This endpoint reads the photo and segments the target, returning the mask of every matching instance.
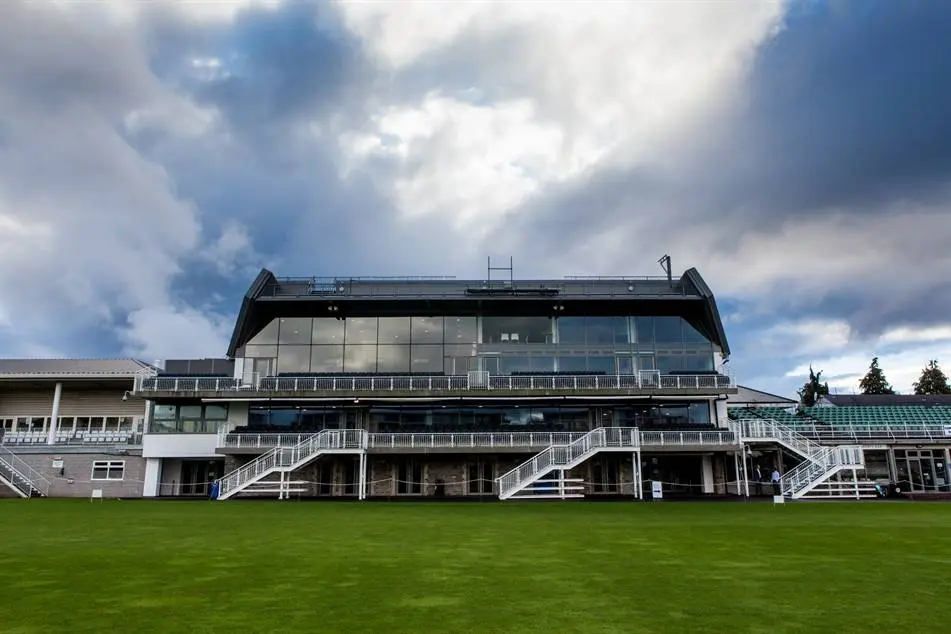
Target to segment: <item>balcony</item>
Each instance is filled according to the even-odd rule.
[[[737,391],[733,377],[717,374],[664,374],[654,371],[644,371],[634,375],[559,375],[513,376],[491,375],[486,372],[472,372],[467,375],[397,376],[365,375],[352,376],[264,377],[249,376],[244,378],[208,377],[137,376],[134,389],[135,393],[144,396],[213,397],[305,397],[342,398],[381,395],[388,397],[440,397],[601,396],[700,395],[713,396]]]
[[[385,453],[522,452],[536,452],[555,444],[567,444],[584,436],[586,432],[478,432],[472,433],[367,433],[365,450],[370,452]],[[734,448],[739,445],[733,430],[679,431],[634,431],[635,445],[647,451],[722,449]],[[217,454],[262,453],[275,447],[288,447],[296,445],[313,434],[261,433],[232,433],[222,430],[218,435]]]

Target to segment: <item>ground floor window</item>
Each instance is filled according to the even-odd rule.
[[[118,481],[124,478],[125,461],[95,461],[93,463],[91,479],[95,481]]]

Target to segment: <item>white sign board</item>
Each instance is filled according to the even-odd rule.
[[[64,463],[63,459],[58,458],[54,458],[52,461],[52,468],[55,469],[61,469],[64,467]]]
[[[652,481],[652,485],[651,489],[652,493],[652,498],[656,500],[663,499],[662,482],[658,481]]]

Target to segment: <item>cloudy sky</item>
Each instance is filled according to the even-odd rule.
[[[483,277],[486,256],[514,256],[517,276],[658,274],[656,259],[669,252],[678,271],[696,265],[718,296],[733,349],[732,368],[743,384],[792,395],[810,363],[824,370],[832,385],[848,391],[875,354],[897,388],[906,390],[929,358],[951,362],[951,5],[930,0],[742,2],[360,2],[122,0],[26,2],[0,1],[0,356],[135,355],[147,360],[222,353],[241,297],[259,266],[271,266],[279,275],[442,274]]]

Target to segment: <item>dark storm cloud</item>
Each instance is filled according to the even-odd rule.
[[[749,170],[735,174],[733,204],[752,203],[776,215],[845,205],[861,212],[877,208],[883,200],[910,199],[933,201],[936,195],[944,196],[951,168],[951,86],[947,75],[951,64],[951,4],[915,1],[872,0],[792,12],[785,31],[762,50],[753,75],[750,119],[740,138],[743,142],[740,164]]]
[[[800,316],[846,318],[859,334],[871,336],[897,324],[945,322],[951,303],[945,255],[951,246],[951,86],[947,75],[951,64],[951,3],[884,1],[863,3],[799,5],[787,20],[786,27],[758,53],[748,87],[747,101],[715,146],[697,141],[701,150],[674,169],[598,171],[530,203],[523,217],[495,236],[510,248],[526,244],[531,258],[554,260],[582,245],[592,254],[611,236],[630,245],[625,258],[648,265],[665,251],[673,253],[677,262],[724,270],[729,263],[738,271],[759,267],[760,262],[743,260],[744,252],[789,263],[784,280],[796,278],[798,261],[786,258],[782,244],[769,253],[739,251],[741,240],[774,239],[782,231],[788,231],[787,250],[830,264],[806,296],[778,278],[763,301],[780,313],[789,310]],[[931,209],[888,227],[891,235],[869,235],[880,246],[879,257],[857,276],[838,275],[834,269],[843,235],[877,231],[868,222],[904,211],[913,205]],[[829,229],[808,235],[788,228],[825,219],[833,208],[839,221]],[[720,275],[714,288],[722,295],[730,292],[730,275]]]

